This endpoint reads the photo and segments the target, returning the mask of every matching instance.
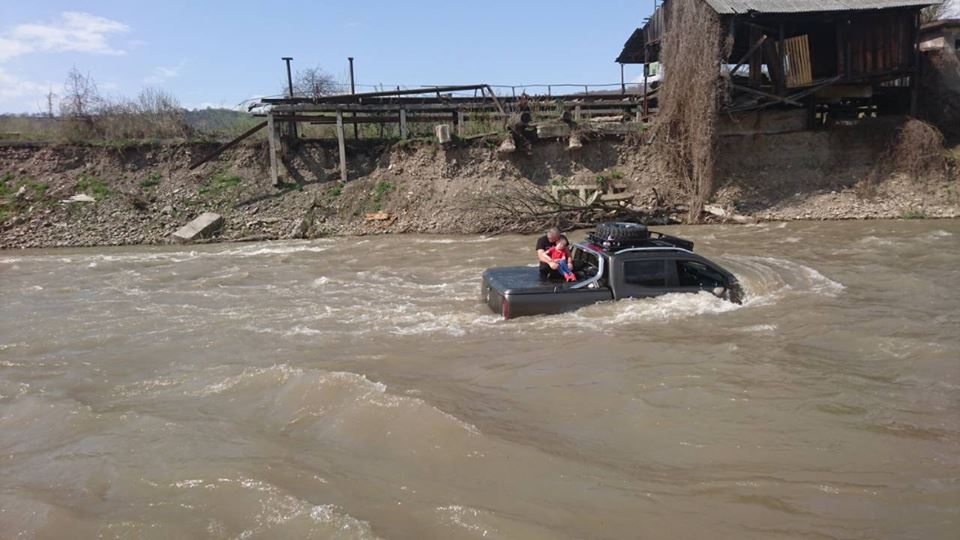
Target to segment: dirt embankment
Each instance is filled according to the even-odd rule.
[[[335,142],[306,142],[286,160],[287,184],[280,190],[269,184],[267,149],[262,145],[238,147],[194,171],[187,171],[189,162],[213,149],[211,145],[149,145],[121,148],[65,146],[0,146],[0,248],[165,243],[174,231],[204,211],[220,213],[226,220],[217,240],[269,239],[391,232],[455,233],[494,233],[537,229],[546,221],[567,219],[548,210],[535,217],[508,211],[496,201],[556,185],[596,185],[598,180],[625,184],[633,198],[623,203],[637,211],[683,219],[686,196],[664,176],[650,145],[612,140],[594,140],[572,153],[564,143],[544,141],[534,144],[531,153],[499,155],[491,142],[460,143],[445,147],[426,141],[391,144],[354,141],[348,146],[349,182],[340,185]],[[889,127],[860,126],[825,132],[804,132],[775,135],[723,137],[720,148],[719,181],[713,203],[728,212],[760,219],[820,219],[960,216],[955,169],[941,179],[926,181],[891,173],[865,187],[862,181],[884,152],[893,131]],[[79,194],[87,195],[93,202],[62,202]],[[371,213],[385,219],[367,220]]]

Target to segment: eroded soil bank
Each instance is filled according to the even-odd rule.
[[[552,220],[568,226],[603,215],[594,211],[557,213],[548,208],[532,208],[524,197],[564,185],[595,185],[600,180],[625,186],[630,197],[617,205],[662,222],[683,221],[685,197],[660,171],[659,161],[647,141],[588,140],[580,150],[568,151],[566,141],[538,141],[528,153],[498,154],[494,141],[459,142],[444,147],[426,140],[395,143],[352,141],[348,146],[349,182],[340,184],[335,142],[305,142],[285,160],[285,185],[280,190],[270,185],[267,150],[264,145],[241,146],[191,172],[187,165],[215,147],[207,144],[141,145],[120,148],[36,145],[0,146],[0,248],[164,243],[175,230],[207,210],[223,215],[226,223],[215,240],[228,241],[407,232],[448,234],[522,232],[537,230]],[[887,148],[896,127],[889,122],[877,122],[822,131],[756,135],[729,135],[721,138],[719,176],[711,208],[722,210],[726,217],[706,216],[708,220],[728,219],[749,220],[842,219],[960,216],[956,165],[949,166],[943,176],[923,179],[892,173],[864,182]],[[88,195],[92,202],[62,202],[79,194]]]

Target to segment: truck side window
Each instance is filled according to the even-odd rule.
[[[699,287],[712,288],[724,285],[724,277],[719,272],[700,262],[687,260],[681,260],[677,262],[677,271],[679,286],[684,287]]]
[[[624,281],[628,284],[644,287],[665,287],[667,278],[665,264],[663,260],[637,260],[624,262]]]

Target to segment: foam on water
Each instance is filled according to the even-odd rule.
[[[480,236],[480,237],[448,238],[426,239],[419,238],[412,241],[417,244],[438,244],[442,245],[447,244],[469,244],[490,242],[496,239],[495,237]]]
[[[344,539],[372,539],[377,537],[372,531],[369,523],[355,518],[335,504],[315,504],[297,497],[270,483],[249,477],[240,476],[209,479],[189,479],[172,482],[169,486],[174,491],[186,491],[187,500],[219,498],[230,500],[232,504],[245,511],[244,520],[250,523],[236,534],[238,539],[280,537],[318,537]],[[214,517],[207,532],[225,533],[232,526]],[[192,491],[200,491],[194,498]]]

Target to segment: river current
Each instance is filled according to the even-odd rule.
[[[748,297],[741,307],[704,293],[602,304],[564,315],[500,321],[478,299],[481,272],[487,267],[532,262],[533,237],[394,236],[241,244],[16,251],[0,251],[0,538],[838,538],[960,538],[960,221],[913,221],[768,223],[754,226],[665,227],[663,231],[693,239],[698,251],[739,276]]]

